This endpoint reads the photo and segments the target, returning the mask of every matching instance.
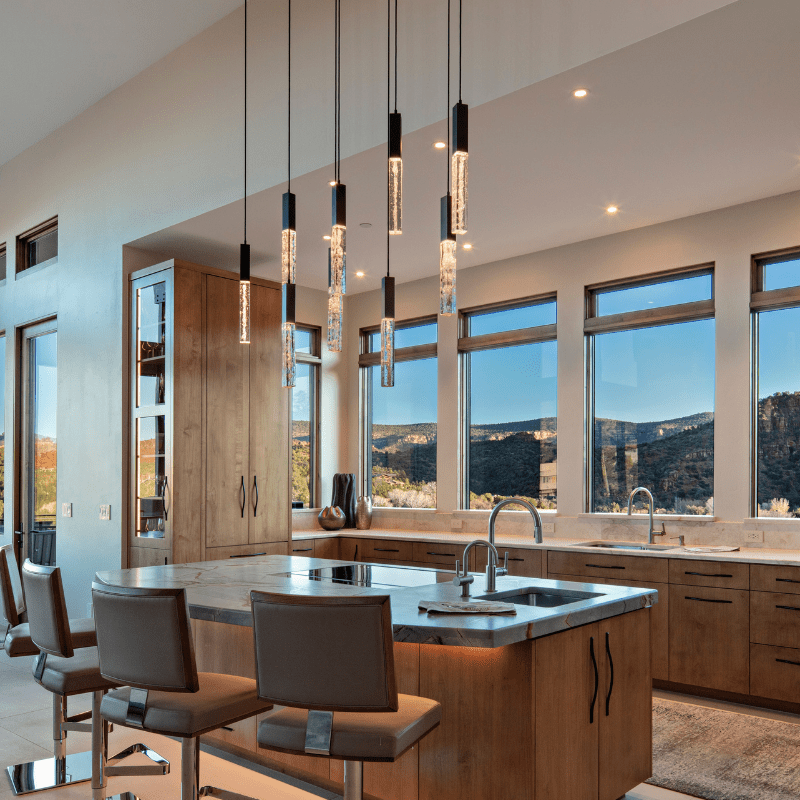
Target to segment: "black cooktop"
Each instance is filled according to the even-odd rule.
[[[440,582],[450,582],[454,574],[435,570],[368,564],[350,565],[298,571],[288,573],[293,577],[305,578],[315,581],[322,581],[364,587],[411,587],[429,585]]]

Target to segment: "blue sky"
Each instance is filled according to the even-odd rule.
[[[35,425],[36,435],[56,438],[57,382],[57,333],[50,333],[32,340],[35,348],[36,358],[37,403]]]
[[[778,392],[793,392],[800,391],[800,307],[760,313],[759,318],[759,398],[763,398]]]

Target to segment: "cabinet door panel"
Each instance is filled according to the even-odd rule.
[[[333,537],[331,538],[322,538],[315,540],[315,547],[314,554],[316,558],[333,559],[339,559],[339,542],[338,538]]]
[[[800,648],[800,597],[796,594],[782,594],[767,592],[750,592],[750,642],[793,648]]]
[[[535,798],[545,800],[593,800],[598,794],[598,751],[601,707],[599,687],[590,722],[590,711],[595,684],[595,662],[599,667],[602,649],[599,645],[599,628],[596,623],[535,640]],[[593,664],[590,647],[593,643],[595,660]]]
[[[289,526],[288,483],[289,476],[288,425],[288,399],[291,392],[281,386],[280,293],[274,289],[253,285],[251,289],[251,326],[249,398],[249,439],[248,502],[245,514],[249,519],[249,543],[280,541],[288,539]],[[257,479],[258,503],[256,508],[254,483]]]
[[[497,543],[497,548],[501,565],[504,559],[504,554],[508,552],[508,574],[512,576],[544,578],[543,565],[544,550],[507,547]],[[488,558],[488,552],[486,548],[478,548],[476,556],[475,570],[480,571],[485,570]]]
[[[670,597],[669,654],[670,680],[679,683],[745,694],[749,692],[749,592],[745,590],[720,589],[690,586],[672,586]]]
[[[599,766],[599,800],[615,800],[652,775],[652,679],[648,659],[641,656],[649,650],[650,626],[648,617],[653,612],[643,609],[599,622],[601,662],[600,696],[598,702],[600,721]]]
[[[797,703],[800,696],[800,650],[757,644],[750,644],[750,695]]]
[[[206,547],[248,544],[248,519],[247,512],[242,516],[241,503],[250,494],[247,428],[248,384],[248,346],[239,343],[238,326],[238,282],[209,275],[207,279],[206,330],[207,365],[206,380]]]
[[[749,565],[745,563],[710,561],[698,559],[676,559],[669,559],[669,583],[688,585],[697,585],[721,588],[749,589]]]
[[[601,578],[606,577],[617,579],[628,579],[668,583],[668,564],[667,559],[649,556],[634,556],[603,553],[592,553],[557,551],[548,551],[548,572]]]

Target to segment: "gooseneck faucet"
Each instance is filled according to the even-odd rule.
[[[636,494],[641,492],[645,494],[648,500],[649,508],[649,522],[648,543],[653,545],[653,536],[666,536],[665,526],[662,522],[662,532],[655,531],[653,522],[654,504],[654,500],[650,491],[644,487],[636,487],[630,494],[628,502],[627,515],[631,517],[633,500]]]
[[[534,530],[535,542],[540,544],[543,542],[542,533],[542,524],[540,515],[536,507],[523,498],[515,497],[511,497],[500,501],[493,507],[489,520],[489,542],[494,546],[495,538],[495,525],[497,516],[500,510],[505,506],[514,504],[523,506],[532,515],[534,522]]]

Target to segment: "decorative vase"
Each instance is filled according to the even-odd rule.
[[[338,507],[327,506],[318,514],[318,520],[320,525],[323,529],[332,531],[340,529],[344,527],[346,519],[342,510]]]
[[[372,504],[371,497],[367,496],[361,496],[357,498],[356,509],[356,528],[360,530],[366,530],[370,529],[372,521]]]
[[[355,475],[350,473],[338,473],[333,475],[333,490],[332,494],[331,507],[337,507],[341,509],[345,516],[344,528],[352,528],[356,527],[355,481]]]

